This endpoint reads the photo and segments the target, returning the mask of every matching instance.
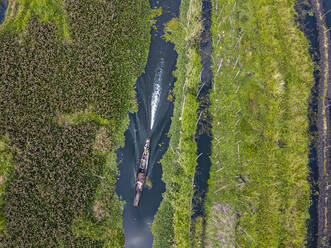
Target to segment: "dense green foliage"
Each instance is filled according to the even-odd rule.
[[[69,33],[68,26],[66,18],[65,10],[63,7],[63,0],[17,0],[13,1],[9,1],[9,7],[6,15],[10,17],[6,19],[5,25],[4,23],[5,30],[9,30],[9,29],[21,32],[25,29],[31,16],[37,16],[41,22],[45,23],[48,22],[52,22],[56,24],[57,28],[57,33],[64,38],[69,39]]]
[[[191,247],[202,247],[203,245],[203,228],[204,224],[203,222],[203,218],[204,217],[200,216],[193,219],[192,220],[193,223],[192,224],[193,230],[191,243]]]
[[[213,61],[214,84],[212,94],[213,138],[212,167],[207,207],[208,211],[207,240],[210,247],[304,247],[306,240],[306,221],[308,217],[309,198],[308,167],[308,99],[313,82],[313,65],[308,53],[308,43],[303,34],[299,31],[294,22],[294,1],[249,0],[244,2],[229,0],[214,0],[212,13]],[[223,215],[227,215],[224,222],[212,221]],[[227,230],[228,238],[222,236],[220,230]],[[213,208],[226,209],[222,213],[213,210]]]
[[[34,1],[11,1],[5,23],[0,28],[0,135],[5,137],[0,144],[0,187],[1,191],[0,228],[0,247],[121,247],[124,243],[121,220],[122,206],[113,190],[116,179],[115,149],[123,144],[123,135],[128,123],[127,111],[134,98],[134,81],[143,71],[147,58],[150,39],[151,10],[147,1],[96,1],[92,0]]]
[[[9,174],[13,171],[12,154],[12,149],[8,146],[7,141],[8,143],[8,137],[2,136],[0,138],[0,232],[2,232],[5,228],[5,224],[6,220],[4,214],[3,208],[4,206],[3,195],[6,184],[7,178],[11,175]]]
[[[175,48],[178,54],[175,87],[173,92],[175,100],[174,112],[169,133],[170,137],[170,142],[169,149],[162,160],[163,172],[162,180],[166,183],[166,191],[163,195],[163,200],[157,214],[156,214],[152,228],[154,239],[153,246],[159,248],[172,246],[181,248],[190,247],[191,241],[190,227],[192,206],[191,205],[193,194],[193,180],[196,164],[196,143],[194,139],[196,127],[198,103],[196,99],[198,91],[199,77],[201,69],[199,50],[199,44],[201,29],[200,19],[201,13],[201,0],[194,0],[190,1],[182,1],[180,9],[181,15],[179,19],[172,19],[167,25],[165,37],[175,44]]]

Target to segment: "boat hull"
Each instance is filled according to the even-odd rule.
[[[140,161],[137,175],[135,187],[135,196],[133,201],[133,205],[136,207],[138,206],[141,198],[146,179],[148,166],[149,162],[150,150],[150,139],[146,139],[146,142],[144,147],[144,151],[142,155],[142,157]]]

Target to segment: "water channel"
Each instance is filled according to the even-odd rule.
[[[212,120],[209,111],[210,102],[209,93],[212,86],[212,77],[213,77],[211,65],[212,42],[211,35],[211,16],[212,6],[210,0],[202,0],[202,15],[201,19],[203,30],[201,34],[200,49],[200,61],[202,66],[201,73],[201,79],[199,85],[199,93],[196,100],[199,102],[199,107],[197,111],[198,123],[196,132],[197,152],[197,165],[194,180],[195,190],[194,188],[193,205],[193,213],[192,218],[200,216],[204,216],[204,203],[208,187],[209,172],[211,165],[210,157],[211,153],[211,142],[212,138],[211,131],[211,124]]]
[[[169,140],[167,135],[171,122],[171,118],[173,111],[173,103],[168,100],[169,91],[172,89],[175,79],[172,73],[175,69],[177,56],[173,44],[169,43],[162,39],[164,24],[168,22],[171,18],[178,16],[180,1],[176,0],[162,0],[158,1],[154,0],[150,0],[151,8],[162,7],[162,15],[157,18],[156,29],[151,27],[151,41],[148,59],[145,71],[138,79],[136,85],[136,89],[138,104],[138,112],[129,115],[130,121],[129,127],[125,134],[125,146],[117,151],[120,175],[116,188],[116,192],[126,203],[124,207],[123,220],[124,231],[126,242],[124,247],[131,248],[145,248],[152,247],[153,236],[150,230],[150,226],[161,202],[162,198],[162,194],[165,190],[165,186],[161,179],[162,173],[162,168],[159,162],[168,147]],[[135,179],[137,171],[137,165],[142,154],[145,141],[149,136],[151,139],[151,149],[148,173],[147,176],[153,186],[149,189],[145,188],[138,208],[133,206],[133,201],[135,190]]]
[[[0,24],[2,24],[4,22],[5,18],[5,13],[7,9],[8,5],[8,0],[0,0]]]

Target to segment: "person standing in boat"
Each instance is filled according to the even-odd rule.
[[[145,177],[143,172],[139,172],[138,174],[137,189],[138,191],[138,189],[142,189],[143,184],[144,180],[144,176]]]

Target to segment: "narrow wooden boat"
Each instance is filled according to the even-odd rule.
[[[147,172],[149,160],[150,150],[150,139],[148,138],[145,143],[144,150],[139,166],[136,180],[135,189],[135,195],[133,203],[133,204],[136,208],[139,204],[139,203],[142,193],[146,179]]]

